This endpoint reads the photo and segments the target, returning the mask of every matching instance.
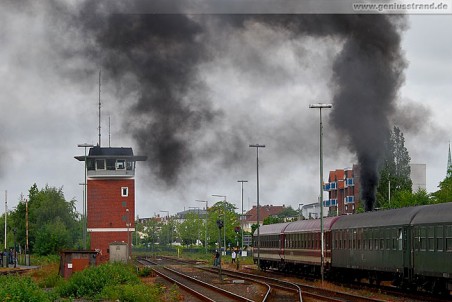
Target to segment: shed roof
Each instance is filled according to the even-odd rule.
[[[396,209],[376,211],[357,214],[345,216],[341,216],[341,217],[332,227],[333,230],[338,229],[353,228],[376,227],[407,225],[411,224],[412,221],[415,216],[424,206],[419,206],[417,207],[409,207]]]

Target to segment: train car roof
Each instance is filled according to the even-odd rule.
[[[435,204],[423,206],[414,218],[412,222],[413,225],[420,224],[438,223],[451,222],[452,220],[452,201],[447,203]]]
[[[333,230],[339,229],[352,228],[379,227],[392,226],[407,225],[411,224],[412,220],[416,215],[423,207],[421,205],[416,207],[410,207],[386,210],[368,212],[359,214],[355,214],[346,216],[342,216],[332,227]]]
[[[260,226],[259,232],[260,236],[263,235],[277,235],[281,234],[288,224],[290,224],[290,222],[286,222],[284,223],[279,223],[275,224],[265,225]],[[257,233],[255,230],[254,235],[257,235]]]
[[[301,220],[292,222],[285,228],[284,233],[304,232],[313,231],[320,231],[320,223],[321,225],[320,219],[310,219],[308,220]],[[328,231],[332,228],[331,227],[340,217],[326,217],[323,219],[324,231]]]

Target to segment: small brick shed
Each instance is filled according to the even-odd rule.
[[[90,250],[66,250],[60,252],[60,263],[59,274],[65,278],[69,278],[72,274],[76,272],[81,271],[88,267],[97,265],[98,261],[98,252]]]

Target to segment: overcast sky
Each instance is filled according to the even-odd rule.
[[[181,108],[191,107],[190,114],[165,119],[164,110],[159,109],[159,116],[140,102],[142,90],[133,87],[147,84],[140,77],[148,75],[119,67],[124,66],[122,53],[128,49],[119,47],[108,53],[98,45],[112,45],[118,37],[102,36],[102,43],[98,42],[100,32],[92,18],[80,17],[81,3],[55,7],[50,4],[10,1],[0,11],[0,100],[2,111],[0,119],[0,191],[8,190],[8,207],[16,206],[22,192],[26,198],[30,185],[62,187],[67,200],[77,199],[77,209],[81,212],[83,164],[73,158],[84,153],[77,145],[83,143],[97,144],[98,106],[98,71],[102,68],[102,146],[109,146],[108,119],[111,118],[111,146],[133,147],[136,155],[148,155],[149,141],[143,143],[139,136],[154,137],[156,131],[177,131],[186,145],[176,157],[177,166],[169,165],[171,173],[165,171],[152,155],[146,163],[137,163],[136,188],[136,214],[142,217],[152,216],[162,210],[172,214],[193,207],[204,207],[197,200],[209,200],[209,206],[220,200],[211,194],[227,195],[227,200],[240,207],[240,185],[236,180],[248,180],[244,187],[244,209],[249,209],[256,201],[256,150],[247,145],[257,143],[266,145],[266,149],[260,149],[260,204],[287,205],[297,209],[300,203],[307,204],[315,202],[318,196],[319,168],[319,117],[318,112],[308,108],[309,103],[332,102],[335,88],[331,81],[334,59],[341,53],[345,38],[334,36],[323,37],[294,35],[288,30],[282,31],[258,22],[248,22],[238,31],[212,19],[204,20],[203,16],[190,16],[187,22],[200,32],[186,49],[166,47],[160,55],[166,58],[176,53],[179,60],[191,60],[188,78],[183,79],[190,88],[172,85],[181,101]],[[407,15],[405,28],[401,33],[401,49],[408,66],[404,70],[405,79],[394,101],[396,108],[388,119],[403,131],[412,163],[427,164],[427,192],[433,192],[446,174],[447,154],[452,126],[452,55],[452,15]],[[350,167],[357,162],[356,155],[342,142],[348,140],[330,124],[329,112],[324,110],[324,171]],[[159,49],[151,43],[142,48],[154,55]],[[119,69],[104,66],[117,58]],[[169,80],[163,76],[155,81]]]

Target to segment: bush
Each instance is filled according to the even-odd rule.
[[[108,263],[94,267],[90,267],[80,272],[75,273],[68,281],[61,284],[55,289],[62,297],[87,298],[100,298],[105,287],[112,287],[120,285],[137,285],[141,282],[135,273],[133,267],[118,263]]]
[[[43,291],[28,277],[14,275],[12,276],[0,276],[0,301],[23,302],[44,302],[51,301],[47,294]]]
[[[164,292],[164,288],[157,286],[152,286],[152,287],[142,284],[127,284],[121,285],[109,286],[105,287],[100,295],[100,298],[106,299],[114,301],[131,302],[146,302],[161,301],[160,297]]]

